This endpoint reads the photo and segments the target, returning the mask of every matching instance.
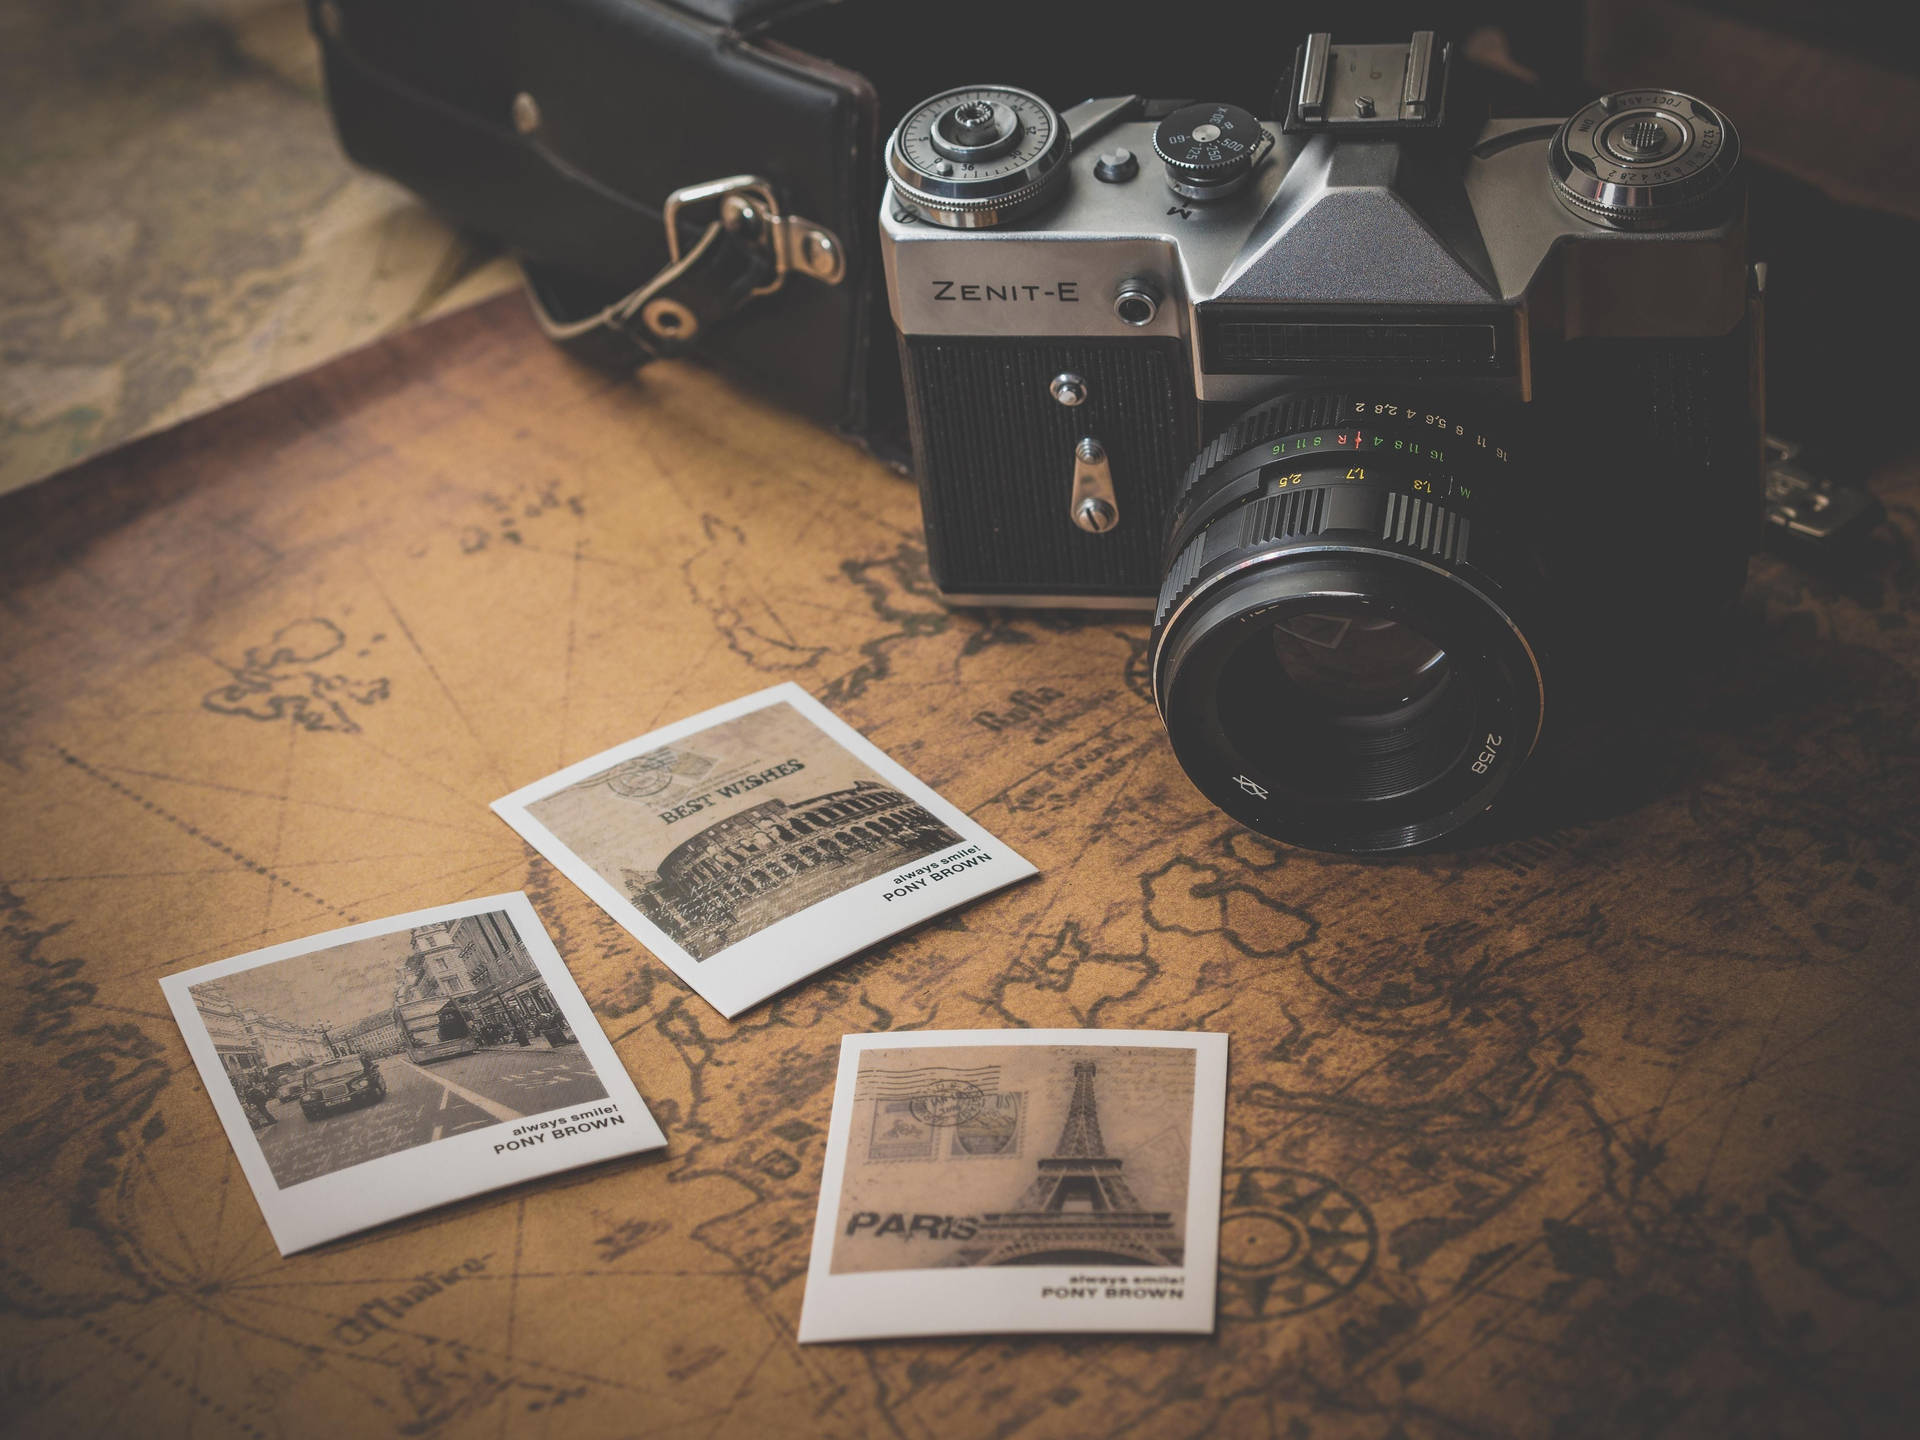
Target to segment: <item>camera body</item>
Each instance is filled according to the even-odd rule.
[[[1155,609],[1154,687],[1183,763],[1210,798],[1266,833],[1337,849],[1401,849],[1479,813],[1539,736],[1547,670],[1593,677],[1603,652],[1625,657],[1737,595],[1761,525],[1760,315],[1731,124],[1703,101],[1657,88],[1606,96],[1566,119],[1482,119],[1445,47],[1421,31],[1408,43],[1350,46],[1311,36],[1266,121],[1230,104],[1094,99],[1057,114],[1036,96],[995,86],[948,92],[910,112],[892,139],[881,231],[933,577],[949,602]],[[1337,609],[1347,618],[1345,664],[1393,670],[1393,655],[1355,650],[1362,628],[1433,629],[1442,594],[1383,595],[1421,566],[1470,591],[1482,616],[1451,640],[1456,660],[1519,639],[1509,686],[1537,693],[1491,709],[1481,695],[1470,727],[1437,743],[1464,786],[1439,829],[1398,819],[1443,799],[1412,771],[1373,775],[1374,820],[1329,840],[1314,827],[1353,804],[1334,773],[1294,784],[1260,772],[1206,701],[1199,737],[1183,743],[1174,676],[1195,643],[1195,599],[1277,571],[1325,573],[1336,555],[1375,567],[1340,579],[1354,603],[1246,599],[1255,616],[1298,610],[1310,632]],[[1334,689],[1336,728],[1350,728],[1352,687]],[[1297,710],[1300,693],[1283,685],[1265,699]]]

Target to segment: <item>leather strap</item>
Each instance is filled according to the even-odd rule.
[[[555,267],[523,260],[521,269],[537,321],[548,338],[584,362],[626,372],[656,359],[686,354],[776,277],[776,266],[767,246],[736,234],[716,219],[681,257],[638,288],[608,301],[603,290]]]
[[[329,87],[345,78],[400,102],[435,125],[455,153],[489,155],[495,172],[486,195],[545,194],[557,186],[571,208],[583,205],[604,215],[617,214],[622,234],[641,216],[665,225],[671,264],[637,288],[623,293],[547,262],[521,259],[522,278],[538,322],[550,340],[590,363],[624,371],[696,348],[748,301],[780,290],[790,271],[831,286],[846,277],[846,250],[828,228],[784,212],[773,181],[747,173],[688,185],[671,193],[660,210],[638,202],[589,174],[545,143],[538,106],[529,93],[515,95],[511,130],[368,63],[347,42],[340,6],[319,5],[314,12],[328,60]],[[720,210],[702,231],[691,216],[709,204]],[[483,231],[511,231],[496,217]],[[336,114],[343,119],[348,111],[336,95]],[[532,179],[520,172],[535,166]]]

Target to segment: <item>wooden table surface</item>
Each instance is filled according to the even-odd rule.
[[[1852,573],[1824,581],[1760,560],[1740,620],[1646,772],[1555,829],[1464,852],[1365,863],[1281,849],[1234,826],[1193,793],[1171,758],[1143,684],[1144,626],[1127,618],[946,611],[929,592],[913,487],[835,440],[683,365],[619,385],[564,361],[509,298],[389,341],[0,503],[0,967],[6,989],[0,1193],[0,1419],[16,1434],[246,1435],[1552,1436],[1889,1434],[1915,1394],[1920,1092],[1916,1074],[1920,463],[1879,477],[1893,525]],[[1232,1035],[1220,1316],[1214,1337],[794,1344],[839,1036],[855,1030],[982,1026],[1205,1027]],[[525,888],[671,1142],[668,1153],[479,1199],[284,1261],[277,1255],[159,993],[158,976],[302,934],[509,888]],[[1041,866],[1042,876],[845,964],[730,1023],[706,1006],[488,813],[487,802],[573,759],[742,693],[791,678]]]

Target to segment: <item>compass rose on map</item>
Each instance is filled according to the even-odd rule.
[[[1242,1319],[1271,1319],[1312,1310],[1352,1290],[1369,1270],[1377,1252],[1378,1236],[1370,1211],[1352,1193],[1328,1177],[1288,1167],[1230,1168],[1225,1177],[1225,1204],[1220,1233],[1220,1308],[1222,1315]]]

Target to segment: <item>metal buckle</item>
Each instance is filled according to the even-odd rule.
[[[783,213],[770,180],[754,175],[738,175],[676,189],[666,200],[663,217],[672,268],[683,258],[678,225],[683,210],[692,205],[716,204],[718,223],[737,236],[765,247],[773,264],[773,279],[749,292],[756,297],[778,291],[792,271],[826,284],[838,285],[844,277],[846,266],[844,250],[834,233],[808,219]]]

